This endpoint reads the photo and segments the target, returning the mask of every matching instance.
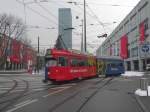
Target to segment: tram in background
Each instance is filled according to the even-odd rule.
[[[111,57],[97,57],[96,61],[97,60],[96,64],[97,62],[97,74],[100,74],[98,75],[102,74],[106,76],[106,77],[109,76],[118,76],[124,73],[125,71],[124,65],[124,61],[122,59]]]
[[[45,78],[46,80],[59,81],[67,81],[77,79],[81,79],[87,77],[91,77],[96,76],[96,58],[94,56],[90,55],[83,54],[79,52],[74,50],[70,51],[66,50],[48,49],[47,49],[45,57]]]

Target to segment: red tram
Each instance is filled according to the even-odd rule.
[[[53,49],[47,49],[47,51],[45,57],[45,79],[51,80],[54,81],[66,81],[76,79],[81,79],[87,77],[91,77],[96,76],[96,58],[93,56],[80,53],[76,51],[61,50]]]

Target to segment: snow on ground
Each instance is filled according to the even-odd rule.
[[[150,96],[150,86],[148,86],[147,90],[148,88],[148,91],[146,90],[137,89],[135,92],[136,95],[143,96],[147,96],[147,92],[148,92],[148,96]]]
[[[123,74],[120,75],[125,76],[131,77],[134,76],[143,76],[144,74],[144,72],[131,71],[127,71]]]

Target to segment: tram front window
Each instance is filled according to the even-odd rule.
[[[53,58],[49,58],[51,59],[46,59],[46,67],[52,67],[57,66],[57,60]]]

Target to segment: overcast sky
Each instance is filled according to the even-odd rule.
[[[73,48],[78,49],[80,49],[81,37],[81,27],[78,25],[81,25],[81,21],[83,18],[83,0],[24,0],[27,4],[24,11],[24,6],[15,0],[0,0],[0,13],[6,13],[14,15],[19,17],[22,18],[25,23],[25,16],[26,18],[26,24],[29,26],[28,31],[28,36],[32,41],[33,46],[37,46],[37,38],[39,35],[40,39],[40,47],[43,48],[48,48],[49,46],[53,46],[57,38],[58,34],[58,8],[72,8],[73,26],[75,28],[73,34]],[[103,41],[105,39],[98,39],[97,36],[106,33],[110,34],[112,31],[124,18],[134,7],[140,0],[86,0],[87,4],[88,4],[87,9],[87,49],[92,52],[93,50],[93,53]],[[77,2],[77,5],[66,3],[69,1],[73,1]],[[39,26],[39,28],[30,28],[31,24],[33,26]],[[77,16],[80,18],[76,19],[76,17]],[[55,28],[53,29],[48,29],[50,28]],[[24,1],[22,0],[17,0],[20,1]],[[102,23],[103,25],[100,24]]]

